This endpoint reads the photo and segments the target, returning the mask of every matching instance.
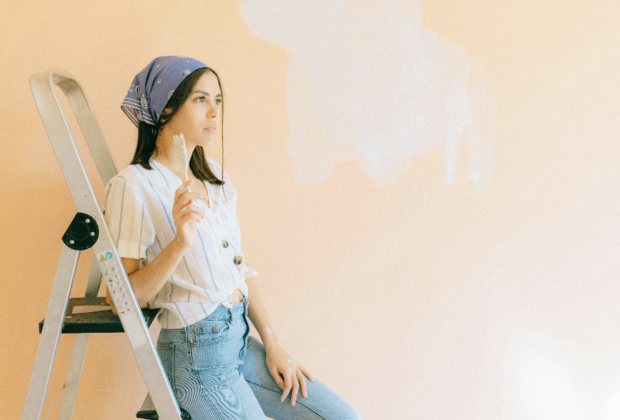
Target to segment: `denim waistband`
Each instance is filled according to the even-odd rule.
[[[206,317],[195,323],[180,329],[166,329],[162,328],[157,341],[173,342],[171,341],[184,341],[191,338],[199,326],[205,322],[219,321],[224,322],[228,320],[235,320],[240,317],[247,315],[247,310],[249,303],[245,297],[244,297],[243,301],[232,305],[231,309],[220,304],[213,312]]]

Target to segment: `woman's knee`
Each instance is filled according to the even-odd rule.
[[[248,336],[248,346],[250,349],[246,356],[246,360],[252,367],[252,371],[246,371],[246,378],[254,390],[256,394],[263,395],[263,399],[267,400],[273,391],[279,396],[273,398],[279,400],[281,392],[265,366],[265,352],[264,345],[261,340],[252,336]],[[312,417],[310,411],[315,413],[317,420],[362,420],[362,418],[355,408],[346,401],[329,389],[326,385],[322,384],[321,393],[326,395],[321,399],[320,403],[313,403],[308,406],[309,412],[305,415]],[[316,404],[324,406],[322,409],[316,410]],[[298,399],[299,404],[305,405],[303,399]],[[309,380],[306,384],[312,384]],[[244,366],[246,369],[250,366]]]
[[[347,407],[342,411],[340,416],[338,416],[338,420],[362,420],[362,418],[355,408],[351,405],[347,405]]]

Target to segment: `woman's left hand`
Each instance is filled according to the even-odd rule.
[[[306,381],[304,375],[308,377],[312,382],[314,379],[308,370],[294,361],[280,346],[276,346],[266,352],[266,364],[270,373],[278,385],[284,392],[281,398],[282,403],[292,388],[291,405],[295,406],[296,397],[301,383],[302,396],[307,399]],[[283,380],[280,375],[284,378]]]

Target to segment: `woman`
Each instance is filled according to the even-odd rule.
[[[193,420],[214,419],[264,419],[265,415],[275,419],[360,419],[359,414],[343,399],[290,357],[281,346],[261,300],[254,278],[258,272],[246,266],[240,243],[240,232],[236,212],[237,193],[228,175],[214,159],[205,157],[203,149],[213,144],[221,133],[223,118],[223,99],[220,81],[215,71],[199,61],[187,57],[167,56],[157,58],[135,77],[121,107],[138,129],[138,143],[132,163],[108,183],[105,196],[105,218],[140,305],[161,309],[158,318],[162,328],[157,343],[158,352],[180,407],[189,412]],[[185,166],[177,160],[173,137],[182,133],[186,141],[187,156],[191,157],[187,183],[183,181]],[[250,336],[248,316],[258,331],[262,341]]]

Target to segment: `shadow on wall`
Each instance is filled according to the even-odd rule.
[[[360,159],[363,173],[375,179],[378,184],[394,184],[400,174],[410,169],[412,158],[439,147],[445,146],[446,172],[445,182],[452,184],[455,179],[455,167],[463,133],[467,134],[470,155],[469,179],[475,181],[477,191],[483,191],[488,187],[493,155],[493,120],[494,98],[488,90],[481,63],[475,63],[459,45],[437,39],[436,35],[422,29],[423,2],[419,0],[368,0],[364,2],[343,0],[246,0],[240,5],[243,19],[253,33],[292,53],[288,76],[288,91],[287,96],[290,131],[288,150],[295,163],[295,181],[299,184],[323,183],[337,162]]]

